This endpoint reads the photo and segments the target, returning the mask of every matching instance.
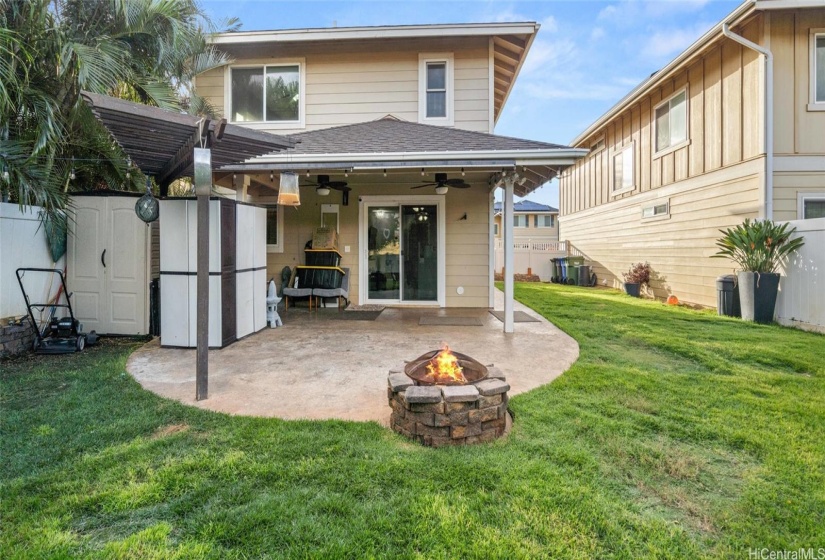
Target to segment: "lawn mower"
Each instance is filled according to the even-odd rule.
[[[60,270],[41,268],[17,268],[16,274],[36,336],[33,345],[34,352],[40,354],[60,354],[78,352],[82,351],[86,345],[95,344],[100,337],[94,331],[87,333],[82,333],[82,326],[74,316],[70,301],[71,295],[67,289],[64,273]],[[58,293],[51,303],[31,303],[23,283],[23,278],[27,273],[47,273],[59,275],[60,283]],[[33,313],[36,308],[42,314],[48,308],[50,316],[41,326]],[[68,315],[61,318],[55,316],[57,309],[66,309]],[[65,300],[64,304],[60,303],[61,297]]]

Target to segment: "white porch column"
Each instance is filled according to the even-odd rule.
[[[504,272],[504,333],[514,333],[514,185],[516,178],[513,174],[508,174],[503,181],[504,185],[503,226]]]

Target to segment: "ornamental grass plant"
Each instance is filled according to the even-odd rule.
[[[770,220],[755,220],[745,219],[743,223],[732,228],[720,231],[723,235],[716,243],[720,250],[712,257],[732,259],[743,271],[762,273],[774,273],[787,256],[804,245],[804,239],[792,237],[796,230],[787,223],[778,224]]]

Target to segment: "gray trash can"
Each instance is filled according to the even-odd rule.
[[[735,317],[741,317],[741,312],[737,279],[736,275],[725,275],[717,278],[716,282],[717,292],[717,310],[719,315]]]
[[[577,284],[580,286],[590,287],[591,265],[580,265],[578,268],[578,279]]]

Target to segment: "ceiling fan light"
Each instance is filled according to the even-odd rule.
[[[435,188],[435,189],[436,194],[440,195],[446,195],[449,189],[448,186],[444,185],[440,185]]]
[[[328,196],[330,193],[330,188],[323,186],[318,186],[320,187],[316,188],[316,193],[320,196]]]

